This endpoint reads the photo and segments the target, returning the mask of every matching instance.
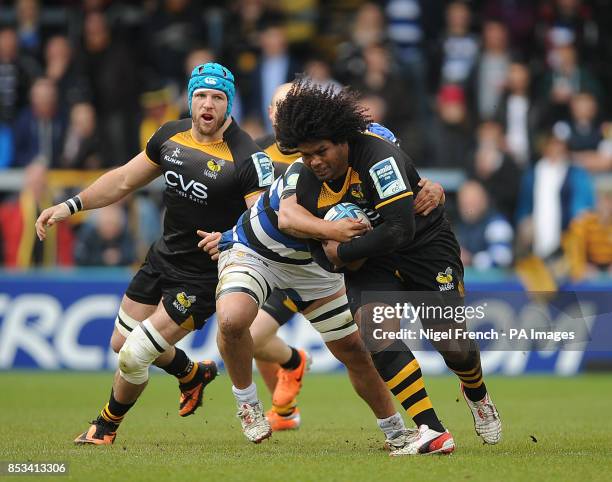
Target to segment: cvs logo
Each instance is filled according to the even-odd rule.
[[[165,178],[167,185],[173,187],[182,189],[186,193],[190,194],[199,199],[205,199],[208,197],[207,190],[207,186],[192,179],[188,180],[185,179],[182,174],[171,171],[166,171]]]

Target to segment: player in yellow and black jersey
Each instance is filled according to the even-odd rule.
[[[119,368],[109,400],[87,431],[74,440],[79,444],[107,445],[113,443],[118,426],[146,386],[149,366],[154,363],[178,379],[181,393],[179,411],[180,416],[192,415],[202,402],[202,390],[217,375],[215,362],[193,362],[175,344],[192,330],[201,328],[215,310],[215,291],[218,280],[216,263],[199,248],[197,230],[218,231],[231,228],[245,208],[251,206],[263,190],[270,186],[274,178],[273,166],[269,158],[237,124],[230,115],[235,92],[233,75],[227,68],[215,63],[198,65],[193,71],[187,88],[191,118],[167,123],[158,130],[147,143],[145,150],[124,165],[105,174],[74,198],[45,210],[37,220],[36,227],[40,239],[44,239],[48,227],[83,209],[94,209],[111,204],[162,175],[165,183],[163,198],[165,209],[163,235],[151,248],[143,264],[132,280],[121,303],[111,342],[114,350],[119,352]],[[284,344],[284,356],[270,356],[282,364],[292,357],[292,351]],[[247,406],[245,411],[261,411],[261,407]]]
[[[456,306],[463,303],[463,268],[458,245],[441,205],[425,216],[414,216],[414,196],[419,188],[420,177],[408,155],[391,143],[364,132],[368,121],[354,94],[347,90],[337,92],[321,89],[304,79],[295,83],[285,98],[278,106],[275,120],[277,139],[285,147],[300,150],[305,167],[296,182],[297,202],[321,219],[331,207],[342,202],[354,203],[365,211],[373,226],[372,230],[347,242],[309,240],[310,249],[316,261],[330,271],[348,265],[353,269],[345,271],[345,280],[352,311],[361,319],[361,327],[370,329],[362,299],[362,293],[381,291],[430,291],[436,303],[442,306]],[[420,428],[415,443],[401,453],[444,452],[452,451],[454,444],[437,417],[427,395],[416,359],[400,340],[372,354],[379,373]],[[453,350],[441,345],[436,346],[449,366],[460,378],[462,390],[474,417],[476,430],[486,443],[495,444],[501,437],[501,422],[483,381],[478,348],[473,340],[468,340]]]

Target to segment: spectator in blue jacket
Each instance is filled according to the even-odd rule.
[[[30,93],[31,105],[22,111],[15,125],[14,138],[14,166],[19,167],[25,167],[35,158],[42,157],[48,167],[54,167],[58,164],[63,146],[66,125],[66,121],[58,106],[57,97],[57,90],[54,82],[47,78],[39,78],[33,84]]]
[[[595,204],[594,190],[592,180],[587,171],[572,163],[566,141],[552,132],[545,139],[542,158],[523,175],[517,211],[517,221],[521,246],[542,258],[546,258],[556,253],[560,247],[562,233],[568,228],[571,221],[583,212],[593,208]]]
[[[456,230],[461,249],[461,256],[465,266],[471,266],[478,270],[482,270],[497,267],[509,267],[512,262],[513,229],[509,222],[490,205],[488,195],[483,186],[478,181],[467,181],[461,187],[458,193],[459,222],[456,226]]]

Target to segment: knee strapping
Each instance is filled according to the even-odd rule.
[[[122,335],[127,338],[134,329],[139,325],[139,321],[131,317],[120,307],[115,321],[115,325],[118,331]]]
[[[153,326],[148,318],[130,333],[119,353],[119,368],[121,377],[130,383],[138,385],[145,383],[148,379],[148,370],[153,361],[170,346]]]
[[[260,308],[270,295],[270,289],[264,278],[256,271],[243,266],[232,266],[222,270],[216,292],[216,300],[226,294],[234,292],[243,292],[251,296],[257,303]]]
[[[338,340],[347,336],[357,331],[357,326],[354,321],[350,311],[346,294],[340,297],[332,300],[309,313],[304,315],[321,335],[323,341],[328,342]]]

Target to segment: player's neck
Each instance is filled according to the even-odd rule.
[[[199,143],[208,143],[215,142],[219,141],[223,139],[223,135],[231,123],[233,119],[229,115],[228,117],[219,129],[213,133],[209,135],[201,134],[192,123],[191,134],[194,140]]]

